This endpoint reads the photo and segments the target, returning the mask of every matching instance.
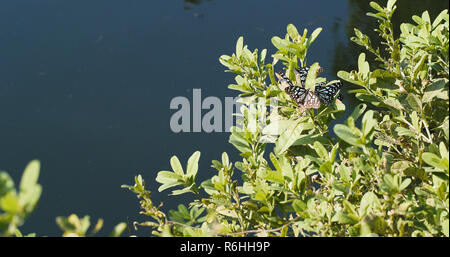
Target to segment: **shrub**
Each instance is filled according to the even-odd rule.
[[[32,160],[26,167],[21,178],[18,190],[15,187],[14,182],[7,172],[0,171],[0,212],[0,237],[6,237],[13,236],[20,237],[24,236],[31,237],[35,237],[37,233],[32,233],[24,235],[18,228],[24,224],[26,219],[32,212],[35,208],[40,198],[42,190],[42,186],[37,183],[40,171],[40,162],[37,160]],[[103,219],[99,219],[95,226],[89,234],[86,233],[90,226],[90,217],[86,215],[81,220],[76,214],[72,214],[68,217],[56,217],[56,224],[64,231],[63,236],[93,236],[103,227]],[[126,227],[126,223],[122,222],[115,226],[110,236],[120,236]]]
[[[26,166],[21,179],[18,192],[16,189],[13,181],[9,174],[3,171],[0,172],[0,210],[4,212],[0,212],[0,236],[23,236],[18,227],[24,223],[25,219],[34,209],[39,200],[42,190],[41,185],[37,183],[40,170],[40,162],[36,160],[33,160]],[[30,234],[32,237],[34,234]]]
[[[156,179],[161,185],[157,191],[178,187],[171,195],[191,193],[198,198],[165,214],[152,200],[141,175],[136,176],[134,186],[122,186],[137,194],[142,209],[141,213],[153,219],[134,225],[151,226],[155,236],[352,236],[449,236],[449,166],[448,144],[449,136],[448,63],[449,21],[448,10],[442,11],[432,22],[427,12],[411,18],[416,24],[402,24],[400,38],[394,38],[391,18],[396,9],[395,1],[390,0],[385,8],[372,1],[370,5],[376,12],[367,14],[377,19],[379,26],[376,30],[385,49],[373,49],[370,38],[356,29],[353,41],[375,56],[378,62],[370,65],[365,59],[365,53],[361,53],[358,60],[358,70],[337,72],[338,77],[359,87],[351,92],[362,102],[351,111],[344,124],[338,124],[333,127],[336,138],[329,134],[330,122],[346,114],[345,105],[336,99],[333,109],[323,104],[317,111],[308,108],[303,114],[285,92],[280,89],[274,75],[274,67],[279,61],[284,66],[288,77],[295,80],[294,68],[307,65],[307,50],[320,33],[321,27],[309,34],[306,28],[301,35],[293,24],[288,24],[286,37],[272,37],[272,43],[279,50],[272,55],[272,63],[265,64],[267,50],[249,50],[240,36],[234,54],[220,56],[220,62],[231,72],[236,74],[235,83],[227,87],[241,92],[239,98],[243,105],[240,110],[241,127],[232,127],[229,141],[240,153],[242,160],[232,163],[224,152],[220,160],[212,160],[212,166],[218,173],[211,178],[200,183],[196,181],[200,152],[193,153],[184,170],[176,155],[170,159],[171,171],[159,171]],[[314,63],[308,73],[305,86],[312,89],[316,83],[327,80],[316,76],[319,63]],[[273,99],[277,100],[277,108],[268,109]]]

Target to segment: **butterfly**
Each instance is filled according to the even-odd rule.
[[[291,98],[291,99],[295,101],[301,110],[303,111],[309,108],[317,109],[321,106],[321,102],[318,96],[312,91],[303,87],[293,85],[289,79],[285,75],[278,71],[275,75],[276,75],[282,88]]]
[[[342,86],[342,82],[338,81],[338,82],[333,83],[326,86],[326,82],[321,82],[316,84],[315,87],[314,91],[321,101],[323,102],[332,108],[333,108],[330,104],[334,98],[334,97],[343,85]],[[305,85],[308,72],[310,68],[309,66],[304,66],[306,67],[302,67],[299,69],[294,69],[294,72],[296,76],[297,83],[302,85],[303,86]],[[340,94],[336,97],[342,102],[343,98],[342,94]],[[324,70],[320,67],[317,72],[318,75],[320,73]]]

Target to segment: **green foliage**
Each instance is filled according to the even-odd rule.
[[[6,236],[10,236],[14,235],[18,236],[22,236],[22,234],[18,228],[24,223],[26,217],[34,210],[42,192],[42,187],[37,182],[40,170],[40,162],[37,160],[32,160],[26,167],[23,173],[18,190],[15,187],[14,182],[7,172],[0,171],[0,235]],[[33,234],[28,235],[33,237]]]
[[[60,229],[64,231],[63,237],[79,237],[92,236],[96,234],[96,233],[100,231],[103,225],[103,219],[99,219],[94,227],[88,235],[87,232],[91,224],[90,221],[90,217],[87,215],[80,219],[76,214],[72,214],[66,218],[61,216],[56,218],[56,222]],[[116,225],[110,236],[117,237],[121,235],[126,228],[126,224],[122,222]]]
[[[176,195],[181,194],[188,192],[192,192],[198,194],[198,190],[195,184],[195,179],[197,174],[198,168],[198,161],[200,157],[200,152],[197,151],[189,158],[186,169],[186,175],[184,172],[179,160],[176,156],[173,156],[170,161],[171,166],[174,171],[160,171],[157,176],[156,181],[162,184],[157,191],[162,191],[169,188],[181,185],[185,188],[181,190],[176,190],[172,191],[172,195]]]
[[[41,185],[37,183],[40,171],[40,162],[37,160],[32,160],[26,167],[23,173],[19,186],[19,191],[16,190],[14,182],[7,172],[0,171],[0,236],[35,237],[37,233],[31,233],[24,236],[18,228],[24,223],[27,216],[30,215],[35,208],[40,198],[42,190]],[[89,216],[85,216],[83,219],[79,219],[74,213],[68,217],[56,217],[56,223],[64,232],[63,236],[85,236],[90,225],[90,221]],[[126,227],[124,222],[117,224],[110,236],[120,236]],[[89,235],[91,236],[97,233],[103,227],[103,220],[100,218],[94,228]]]
[[[272,44],[278,49],[271,64],[265,64],[266,50],[251,52],[240,36],[236,45],[236,54],[220,56],[220,62],[231,72],[236,74],[235,81],[229,88],[240,92],[240,101],[244,104],[240,110],[240,127],[232,127],[229,142],[239,151],[242,159],[232,163],[225,152],[220,160],[211,161],[216,173],[211,179],[199,183],[195,181],[200,153],[196,151],[189,160],[185,174],[176,156],[170,160],[173,171],[159,171],[157,180],[161,185],[159,192],[174,186],[183,186],[171,194],[192,193],[199,199],[166,214],[154,206],[141,175],[135,177],[135,186],[124,186],[139,196],[143,214],[155,220],[137,224],[153,227],[153,234],[159,236],[433,236],[449,236],[449,202],[448,53],[448,11],[444,9],[432,23],[427,12],[413,18],[417,25],[402,24],[400,37],[395,39],[391,19],[396,9],[395,1],[389,0],[385,8],[373,2],[369,5],[376,11],[367,15],[377,19],[379,26],[376,30],[385,49],[373,48],[370,38],[357,29],[352,40],[374,55],[379,63],[367,63],[365,53],[360,53],[357,70],[337,72],[340,78],[359,87],[351,91],[362,103],[356,106],[344,123],[333,126],[336,138],[329,136],[330,122],[345,114],[345,107],[339,100],[334,102],[334,109],[324,106],[316,111],[309,109],[302,114],[297,106],[279,86],[274,77],[274,66],[280,60],[289,78],[295,82],[294,68],[306,65],[307,50],[322,29],[316,29],[308,38],[307,29],[300,35],[294,25],[289,23],[285,37],[272,37]],[[305,87],[312,88],[318,82],[326,80],[316,76],[319,66],[316,62],[309,71]],[[275,98],[278,108],[270,108]],[[268,151],[268,145],[273,145],[273,151]]]

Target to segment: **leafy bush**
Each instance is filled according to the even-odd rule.
[[[18,192],[16,189],[13,181],[9,174],[3,171],[0,172],[0,210],[4,212],[0,212],[0,236],[10,236],[14,235],[19,236],[23,236],[18,227],[24,223],[26,217],[34,210],[42,192],[42,187],[37,182],[39,176],[40,166],[40,162],[36,160],[33,160],[26,166],[21,179]],[[35,234],[31,234],[28,236],[32,236]]]
[[[330,122],[345,115],[345,105],[336,99],[332,108],[323,105],[319,110],[307,109],[303,114],[285,92],[280,89],[274,75],[274,66],[281,61],[290,80],[295,80],[294,68],[307,65],[306,52],[322,30],[317,28],[309,36],[306,28],[301,35],[293,24],[288,24],[286,37],[272,37],[272,43],[278,50],[272,57],[272,63],[265,64],[267,49],[250,51],[241,38],[237,41],[235,54],[220,56],[220,62],[231,72],[236,74],[235,83],[227,87],[241,92],[241,127],[232,127],[229,141],[240,153],[242,160],[231,162],[225,152],[220,160],[212,160],[212,166],[218,174],[199,184],[196,180],[200,152],[195,152],[189,159],[185,170],[176,156],[170,159],[171,171],[159,171],[156,181],[160,183],[159,191],[177,187],[170,195],[192,193],[198,198],[186,206],[182,205],[166,214],[154,205],[141,175],[135,176],[135,186],[122,186],[137,194],[142,209],[141,213],[154,219],[134,225],[151,226],[155,236],[375,236],[449,236],[449,166],[448,143],[449,137],[448,62],[448,11],[444,9],[432,23],[427,12],[411,18],[416,24],[402,24],[400,38],[394,38],[393,27],[390,20],[396,8],[395,1],[390,0],[384,8],[374,2],[369,3],[376,12],[367,14],[377,19],[379,26],[376,30],[385,49],[373,49],[370,38],[356,29],[352,40],[374,55],[379,64],[369,64],[365,59],[365,53],[361,53],[358,60],[358,70],[337,72],[340,78],[359,87],[351,92],[362,102],[351,111],[344,124],[338,124],[333,127],[336,138],[329,134]],[[316,76],[319,63],[313,63],[304,86],[312,89],[316,83],[327,80]],[[278,107],[269,109],[275,98]],[[370,66],[377,66],[372,72]]]
[[[63,237],[78,237],[93,236],[100,231],[103,225],[103,219],[99,219],[94,227],[88,235],[87,232],[90,226],[90,217],[86,214],[81,220],[76,214],[72,214],[67,217],[60,216],[56,218],[56,222],[59,227],[64,231]],[[113,237],[117,237],[121,235],[125,229],[126,225],[123,221],[115,226],[113,230],[109,236]]]
[[[42,186],[37,183],[40,171],[40,162],[37,160],[33,160],[26,166],[21,179],[18,193],[15,187],[14,182],[7,172],[0,171],[0,212],[0,236],[13,236],[22,237],[23,235],[19,228],[24,223],[26,218],[30,215],[35,208],[40,198],[42,190]],[[68,217],[56,217],[56,224],[64,231],[63,236],[86,236],[90,225],[90,217],[86,216],[81,219],[76,214],[72,214]],[[109,236],[120,236],[126,227],[126,223],[122,222],[115,226],[113,231]],[[95,235],[103,226],[103,220],[99,219],[89,236]],[[30,237],[36,236],[36,232],[24,235]]]

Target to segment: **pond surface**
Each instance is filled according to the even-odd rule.
[[[215,172],[210,166],[211,160],[219,158],[225,150],[233,161],[241,160],[237,152],[228,142],[229,133],[173,133],[168,125],[173,111],[168,106],[173,97],[182,96],[192,99],[192,89],[201,88],[203,97],[214,96],[223,99],[228,96],[237,96],[237,91],[228,90],[227,85],[234,82],[234,75],[226,72],[218,60],[220,55],[234,52],[237,38],[242,35],[250,49],[268,49],[268,57],[276,51],[270,40],[272,36],[285,36],[287,24],[292,23],[302,32],[305,27],[310,33],[320,26],[324,29],[308,52],[309,63],[319,62],[324,69],[323,77],[336,80],[336,70],[348,68],[358,56],[350,55],[356,46],[348,42],[353,26],[348,24],[349,18],[355,15],[367,19],[364,12],[352,5],[352,1],[272,1],[268,0],[186,1],[120,1],[116,0],[82,1],[1,1],[0,10],[0,169],[8,171],[18,185],[24,167],[31,159],[39,159],[42,165],[39,182],[43,187],[43,192],[38,206],[21,228],[22,233],[36,232],[38,236],[60,236],[61,232],[55,222],[55,217],[75,213],[81,216],[90,215],[92,224],[99,218],[104,218],[105,224],[99,235],[107,235],[118,222],[143,221],[135,195],[119,186],[132,183],[135,175],[142,174],[153,193],[155,203],[164,202],[167,208],[172,208],[183,201],[183,197],[167,197],[167,192],[158,193],[155,178],[158,171],[170,169],[169,160],[172,155],[178,155],[183,165],[195,150],[202,151],[198,181],[208,178]],[[144,229],[136,232],[131,229],[132,234],[149,235],[149,231]],[[344,92],[349,109],[354,105]],[[348,52],[352,59],[342,59]]]

